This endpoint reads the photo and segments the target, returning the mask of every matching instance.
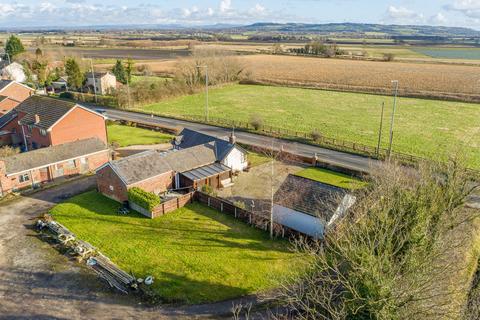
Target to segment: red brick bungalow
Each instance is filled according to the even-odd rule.
[[[17,106],[12,110],[0,118],[0,141],[3,145],[7,144],[22,145],[25,151],[51,146],[54,146],[83,139],[94,137],[107,144],[107,134],[104,116],[80,105],[73,102],[35,95],[28,98]]]
[[[0,80],[0,116],[5,114],[14,108],[34,93],[33,89],[27,86],[12,80]]]
[[[108,197],[121,202],[128,201],[127,190],[133,187],[139,187],[147,191],[159,194],[171,189],[199,188],[204,185],[210,185],[215,188],[231,183],[232,169],[224,165],[218,157],[215,143],[208,143],[181,150],[173,150],[166,152],[148,151],[110,162],[97,170],[97,182],[99,191]]]
[[[34,188],[39,187],[43,184],[55,181],[60,178],[72,176],[94,171],[99,167],[103,165],[110,160],[110,151],[105,143],[96,137],[66,143],[17,154],[9,157],[0,158],[0,195],[2,196],[13,191],[18,191],[29,188]]]

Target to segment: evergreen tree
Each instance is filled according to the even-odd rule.
[[[127,79],[128,79],[128,83],[131,83],[132,78],[132,74],[134,66],[134,61],[130,58],[128,58],[126,64],[125,70]]]
[[[10,56],[10,59],[12,59],[17,55],[21,53],[25,52],[25,49],[19,38],[14,35],[11,35],[6,42],[5,48],[5,52]]]
[[[121,60],[117,60],[115,65],[112,70],[113,73],[116,77],[117,81],[121,82],[122,84],[126,84],[127,82],[127,74]]]
[[[68,78],[67,82],[69,87],[75,88],[77,89],[81,88],[82,84],[83,84],[84,76],[81,71],[78,62],[74,59],[76,58],[68,58],[65,63],[65,73],[68,77]]]

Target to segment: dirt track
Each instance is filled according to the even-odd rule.
[[[148,308],[132,297],[113,292],[104,284],[86,267],[68,259],[59,253],[48,244],[37,238],[37,233],[29,228],[36,221],[36,217],[61,200],[61,195],[80,193],[94,185],[94,176],[48,190],[1,205],[0,212],[0,319],[163,319],[172,318],[177,319],[186,318],[190,319],[199,317],[216,318],[229,312],[233,302],[227,301],[214,304],[180,307],[162,307]],[[255,301],[251,297],[244,301]]]

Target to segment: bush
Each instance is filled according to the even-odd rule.
[[[317,142],[321,137],[322,136],[320,132],[316,129],[314,129],[311,134],[311,136],[313,140],[313,141]]]
[[[259,130],[263,125],[263,120],[261,116],[257,114],[251,116],[250,123],[255,130]]]
[[[214,191],[212,187],[208,185],[203,185],[201,189],[202,192],[207,194],[209,195],[213,195]]]
[[[71,100],[75,99],[75,97],[73,93],[71,92],[62,92],[61,94],[60,92],[59,98],[66,99],[71,99]]]
[[[128,200],[134,203],[147,210],[152,211],[155,207],[161,203],[161,201],[159,197],[153,193],[149,192],[137,187],[134,187],[128,190]]]
[[[391,53],[387,53],[383,54],[383,60],[389,62],[394,61],[395,57],[395,55]]]

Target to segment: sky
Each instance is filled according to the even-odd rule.
[[[307,0],[206,0],[202,1],[184,0],[24,0],[0,0],[0,27],[71,26],[150,24],[212,25],[217,24],[248,24],[256,22],[294,22],[315,23],[350,22],[392,24],[412,24],[454,26],[468,27],[480,30],[480,0]]]

